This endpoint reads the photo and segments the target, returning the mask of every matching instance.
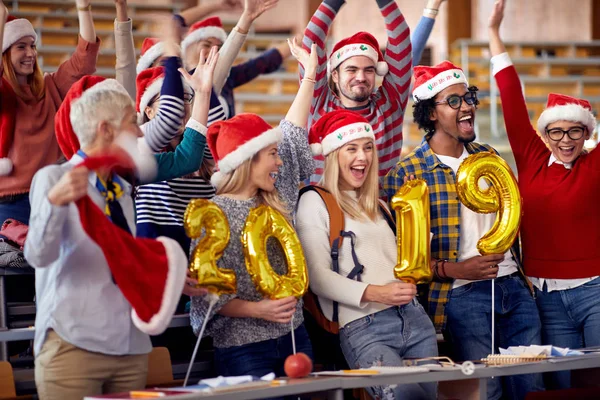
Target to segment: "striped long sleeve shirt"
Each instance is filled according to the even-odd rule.
[[[369,121],[374,130],[380,165],[379,177],[383,177],[395,164],[401,152],[402,142],[402,128],[405,110],[409,94],[412,71],[412,48],[409,28],[403,16],[394,0],[376,0],[384,18],[388,39],[384,58],[390,68],[378,90],[372,94],[369,104],[363,109],[355,110]],[[325,43],[329,29],[344,0],[324,0],[309,22],[304,34],[303,46],[308,52],[312,43],[317,44],[318,58],[318,65],[314,95],[311,107],[309,126],[326,113],[343,107],[341,100],[328,88],[327,59]],[[318,182],[323,172],[323,157],[317,158],[315,173],[311,178],[311,182]],[[304,70],[300,65],[300,75],[303,76]]]

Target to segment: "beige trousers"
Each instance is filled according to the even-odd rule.
[[[49,330],[41,351],[35,358],[35,380],[39,398],[43,400],[80,400],[86,396],[129,391],[143,389],[145,386],[148,368],[148,354],[117,356],[91,352],[79,348],[61,339],[54,331]]]

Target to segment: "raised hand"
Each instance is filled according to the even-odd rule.
[[[504,10],[506,2],[505,0],[496,0],[493,6],[491,14],[488,21],[488,25],[490,29],[499,30],[501,24],[504,16]]]
[[[48,193],[48,199],[51,204],[58,206],[63,206],[78,200],[87,194],[88,184],[88,178],[89,170],[84,167],[76,167],[63,175],[57,183],[52,187]]]
[[[184,68],[180,68],[179,70],[185,80],[192,88],[196,92],[210,92],[213,84],[213,74],[219,57],[218,48],[219,47],[213,46],[208,54],[206,58],[206,49],[201,50],[199,60],[194,72],[191,76]]]
[[[266,11],[273,8],[278,4],[279,0],[244,0],[244,11],[251,20],[254,20],[264,13]]]
[[[298,44],[296,36],[291,41],[287,39],[288,44],[290,48],[291,53],[305,69],[304,77],[314,79],[316,75],[316,71],[318,63],[316,44],[312,43],[310,54]]]
[[[121,22],[124,22],[128,20],[127,5],[127,0],[114,0],[115,4],[117,20]]]

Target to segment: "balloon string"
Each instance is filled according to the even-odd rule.
[[[495,355],[495,279],[492,279],[492,285],[491,292],[492,300],[492,304],[491,329],[491,355]]]
[[[198,349],[205,329],[210,316],[210,313],[213,307],[217,302],[219,297],[214,294],[208,294],[209,300],[209,306],[207,311],[200,331],[198,336],[192,356],[189,366],[187,370],[183,386],[187,386],[187,384],[191,371],[193,364],[194,364]]]
[[[296,352],[296,346],[294,328],[294,316],[293,314],[290,322],[291,330],[292,345],[293,349],[293,353],[295,356]]]

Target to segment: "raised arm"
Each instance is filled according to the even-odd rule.
[[[95,43],[97,39],[91,10],[91,0],[76,0],[76,4],[78,12],[79,30],[80,36],[85,40],[90,43]]]
[[[215,68],[218,62],[219,56],[217,47],[213,47],[207,55],[204,49],[200,52],[200,58],[192,76],[184,68],[180,68],[180,72],[189,86],[194,90],[194,101],[192,110],[191,121],[194,121],[204,126],[208,126],[208,116],[210,105],[210,101],[212,85],[212,80]]]
[[[445,0],[428,0],[422,16],[413,32],[411,37],[413,61],[413,66],[419,65],[423,51],[429,38],[435,23],[435,21],[441,5]]]
[[[230,74],[227,80],[227,85],[233,87],[233,88],[241,86],[251,81],[260,75],[274,72],[278,70],[282,64],[284,59],[278,47],[266,51],[259,56],[237,65],[231,68]],[[287,43],[283,43],[287,46]]]
[[[327,88],[327,62],[328,58],[325,45],[329,30],[335,17],[345,2],[344,0],[324,0],[311,18],[305,30],[302,42],[302,46],[308,53],[312,44],[316,44],[317,48],[318,64],[316,72],[316,81],[313,96],[314,101],[311,106],[311,115],[315,113],[316,101]],[[304,66],[299,62],[299,71],[301,80],[304,76]]]
[[[77,47],[71,56],[59,66],[58,70],[50,75],[57,87],[62,99],[74,83],[82,77],[86,75],[92,75],[96,70],[96,64],[100,45],[100,41],[96,36],[92,17],[90,0],[76,0],[76,4],[78,11],[80,33]]]
[[[492,69],[499,89],[507,135],[513,151],[518,168],[522,171],[522,166],[526,164],[528,159],[549,151],[538,136],[531,124],[520,80],[500,36],[500,28],[504,14],[505,0],[497,0],[494,5],[489,21],[489,29]]]
[[[127,6],[127,0],[115,0],[116,16],[114,24],[115,46],[116,57],[115,70],[115,78],[127,91],[134,102],[136,98],[136,56],[132,30],[132,20],[128,17]]]
[[[244,0],[244,10],[236,25],[228,36],[220,51],[220,57],[213,78],[213,91],[219,95],[229,75],[231,67],[237,56],[244,42],[252,24],[256,19],[266,11],[276,6],[279,0]]]
[[[179,14],[182,18],[187,26],[189,26],[203,19],[209,15],[221,11],[227,11],[234,10],[239,7],[241,8],[240,0],[221,0],[217,1],[212,1],[208,2],[204,1],[199,5],[186,9]]]
[[[395,0],[376,0],[384,19],[388,40],[386,47],[384,59],[387,63],[390,71],[385,75],[382,87],[387,91],[386,98],[391,98],[393,93],[397,95],[400,101],[400,107],[404,111],[408,99],[410,88],[410,82],[412,74],[412,47],[410,37],[410,29],[396,3]]]
[[[170,17],[166,17],[161,25],[161,31],[164,36],[160,39],[164,44],[164,50],[163,54],[164,58],[163,65],[165,69],[165,74],[160,94],[158,111],[155,117],[141,126],[145,140],[152,152],[157,153],[163,150],[174,137],[179,133],[184,121],[185,112],[184,107],[184,86],[179,71],[181,64],[179,53],[180,30],[178,21],[174,18]],[[144,114],[144,109],[139,111]]]

